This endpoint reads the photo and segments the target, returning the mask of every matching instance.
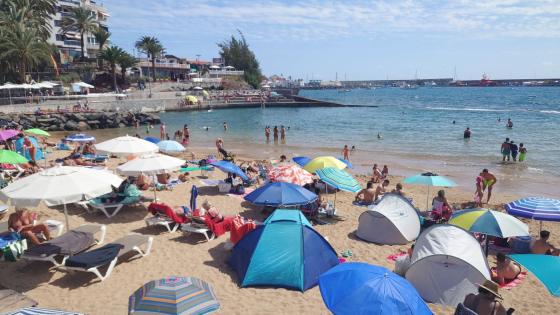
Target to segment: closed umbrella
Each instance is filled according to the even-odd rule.
[[[530,197],[526,198],[523,198],[509,203],[505,205],[505,209],[509,214],[520,217],[528,218],[541,221],[540,224],[540,228],[542,231],[542,221],[560,221],[560,200],[542,197]]]
[[[320,292],[326,306],[333,314],[340,315],[346,314],[350,315],[383,314],[424,315],[433,314],[418,292],[409,281],[383,267],[357,262],[342,263],[323,274],[319,279]]]
[[[185,147],[180,143],[176,141],[172,140],[164,140],[166,141],[161,141],[157,143],[158,146],[160,151],[164,153],[172,154],[173,153],[177,153],[185,151]]]
[[[302,187],[294,184],[281,182],[277,182],[275,183],[270,183],[260,187],[244,197],[245,200],[257,205],[278,207],[279,206],[293,206],[309,204],[317,199],[317,195]]]
[[[191,211],[194,211],[196,208],[196,200],[198,196],[198,190],[196,186],[197,185],[193,185],[191,189],[191,195],[189,205],[191,209]]]
[[[440,176],[434,173],[426,172],[406,178],[402,183],[408,184],[412,184],[428,186],[427,200],[426,205],[426,209],[429,210],[430,187],[453,187],[457,186],[455,182],[443,176]]]
[[[506,238],[518,236],[529,236],[529,229],[527,225],[516,218],[508,214],[492,210],[481,208],[473,208],[455,212],[448,223],[462,228],[472,233],[478,233],[501,238]],[[488,253],[488,239],[487,237],[486,248],[486,256]]]
[[[211,286],[206,282],[194,277],[187,277],[171,276],[163,279],[151,281],[145,284],[129,297],[129,314],[160,314],[179,315],[194,314],[199,315],[212,313],[216,311],[220,308],[220,304]]]
[[[307,163],[304,167],[305,170],[309,172],[315,174],[316,170],[328,167],[332,167],[340,169],[344,169],[348,166],[343,162],[336,158],[331,156],[324,156],[322,157],[318,157],[313,159]]]
[[[28,159],[14,151],[8,150],[0,150],[0,163],[7,164],[20,164],[27,163]]]
[[[545,286],[552,295],[560,297],[560,277],[558,276],[560,273],[560,257],[548,255],[528,254],[515,254],[507,256],[511,259],[519,263],[532,273],[533,273],[538,280]]]
[[[44,203],[48,206],[64,205],[64,211],[66,219],[66,227],[69,228],[68,218],[66,205],[77,202],[92,199],[108,193],[112,192],[112,187],[117,187],[121,184],[122,180],[119,176],[105,170],[98,170],[89,168],[66,166],[57,166],[40,172],[18,180],[6,187],[0,190],[0,199],[6,203],[14,206],[29,207],[37,207],[40,203]]]
[[[66,137],[65,139],[66,141],[75,142],[93,142],[95,141],[95,137],[85,134],[81,133],[79,134],[74,134]]]
[[[120,156],[140,156],[145,154],[154,153],[159,150],[158,146],[148,141],[127,135],[102,142],[95,145],[97,150],[105,153]]]
[[[25,130],[25,133],[33,134],[38,136],[49,137],[50,135],[49,133],[41,129],[35,128],[31,128],[33,129],[29,129]]]
[[[10,139],[16,136],[21,133],[20,131],[11,129],[6,129],[8,130],[4,130],[0,131],[0,141],[5,141]]]
[[[213,166],[219,169],[224,172],[229,173],[235,174],[240,177],[245,181],[249,179],[247,175],[235,164],[227,161],[216,161],[209,163]]]
[[[268,172],[268,176],[272,182],[284,182],[291,183],[302,186],[308,183],[313,183],[313,175],[300,167],[296,165],[281,165],[283,166],[274,167]]]

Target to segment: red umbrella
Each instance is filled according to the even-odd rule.
[[[294,184],[302,186],[308,183],[313,183],[313,175],[300,167],[296,165],[282,165],[284,166],[279,166],[272,169],[268,172],[268,176],[272,182],[285,182]]]

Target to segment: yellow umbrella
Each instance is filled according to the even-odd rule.
[[[202,93],[204,97],[209,97],[209,93],[205,90],[203,90]]]
[[[185,98],[186,101],[190,103],[194,104],[198,103],[198,98],[192,95],[187,95]]]
[[[319,157],[315,158],[305,165],[304,168],[307,171],[314,174],[317,170],[329,167],[340,169],[343,169],[347,167],[347,164],[334,157],[330,156],[321,156],[323,157]]]

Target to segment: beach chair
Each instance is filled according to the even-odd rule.
[[[65,261],[71,256],[84,251],[94,245],[103,243],[106,232],[106,225],[85,224],[64,234],[51,240],[28,249],[22,256],[22,258],[31,261],[45,261],[50,262],[57,267],[64,265]],[[99,234],[97,238],[95,237]]]
[[[152,213],[154,216],[145,219],[146,226],[162,226],[166,228],[169,232],[175,232],[181,225],[187,221],[186,218],[178,216],[171,207],[165,204],[157,203],[153,203],[148,206],[148,211]]]
[[[153,237],[139,234],[130,234],[106,245],[100,248],[81,253],[66,259],[64,265],[65,269],[72,271],[76,271],[89,272],[94,274],[102,281],[108,278],[111,274],[119,258],[130,252],[136,252],[140,257],[144,257],[150,254],[153,241]],[[100,268],[109,265],[104,275],[101,273]]]
[[[104,203],[101,197],[90,200],[87,205],[94,209],[102,212],[107,218],[111,218],[118,214],[121,209],[125,206],[138,205],[142,205],[143,200],[141,196],[130,196],[123,199],[117,202]]]

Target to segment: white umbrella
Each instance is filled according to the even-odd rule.
[[[196,86],[192,89],[195,90],[203,90],[203,88],[199,86]]]
[[[124,181],[119,176],[107,171],[80,167],[64,166],[56,166],[16,181],[0,191],[0,199],[6,203],[14,206],[29,207],[37,207],[40,203],[44,203],[48,206],[64,205],[64,211],[66,219],[66,227],[69,228],[67,209],[66,204],[73,203],[98,197],[112,191],[112,186],[118,187]]]
[[[208,68],[212,69],[220,69],[220,67],[216,65],[213,65]]]
[[[77,87],[84,88],[94,88],[94,86],[86,83],[84,82],[78,82],[76,83],[72,83],[72,85]]]
[[[155,175],[168,173],[174,171],[179,170],[182,165],[186,163],[186,161],[177,158],[159,154],[152,154],[148,155],[145,155],[125,163],[117,168],[117,173],[128,176],[150,175],[154,177],[154,184],[155,182]],[[154,189],[154,195],[156,198],[156,189]]]
[[[157,145],[148,141],[138,138],[134,137],[128,136],[119,137],[96,144],[95,147],[98,151],[109,154],[120,156],[139,156],[147,154],[152,153],[158,152],[159,149]]]

